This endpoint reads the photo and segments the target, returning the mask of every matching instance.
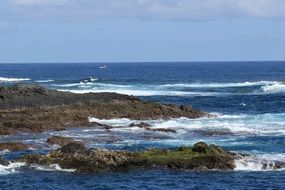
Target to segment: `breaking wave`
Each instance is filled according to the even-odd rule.
[[[27,78],[10,78],[0,77],[0,82],[15,82],[28,81],[31,79]]]
[[[10,164],[6,166],[2,165],[0,165],[0,175],[5,175],[13,173],[15,173],[19,170],[18,169],[26,165],[25,163],[21,162],[16,162],[14,163],[10,163]]]
[[[285,155],[283,154],[279,154],[275,155],[273,154],[269,155],[265,154],[260,154],[262,155],[250,156],[246,156],[242,158],[235,160],[235,164],[236,166],[235,170],[238,171],[266,171],[281,170],[285,170]]]
[[[191,83],[167,84],[153,85],[145,84],[115,84],[101,83],[93,81],[92,82],[84,82],[64,84],[55,84],[52,86],[61,91],[67,91],[80,94],[94,92],[92,93],[110,92],[129,95],[138,96],[217,96],[238,95],[247,94],[247,95],[256,94],[281,93],[285,92],[285,84],[281,82],[273,81],[246,82],[240,83]],[[246,90],[241,90],[244,88]]]
[[[202,133],[207,132],[208,135],[212,134],[219,135],[219,134],[224,135],[228,134],[235,135],[285,135],[285,113],[279,114],[271,114],[249,115],[221,115],[217,114],[217,117],[209,118],[190,119],[188,118],[180,118],[165,120],[143,120],[154,128],[170,128],[179,130],[183,133],[194,132]],[[138,123],[143,121],[131,120],[126,118],[120,119],[101,120],[99,119],[90,117],[89,121],[120,127],[128,127],[132,123]]]
[[[50,80],[52,79],[48,80],[36,80],[35,82],[41,83],[45,83],[54,82],[54,80]]]
[[[31,167],[37,170],[44,171],[53,171],[68,172],[75,172],[75,169],[63,169],[57,164],[52,164],[48,166],[31,165],[33,166]]]

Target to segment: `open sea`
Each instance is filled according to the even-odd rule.
[[[48,168],[36,167],[30,168],[21,163],[12,163],[8,166],[0,166],[0,189],[51,189],[141,189],[157,189],[161,190],[174,189],[285,189],[285,170],[274,170],[271,165],[278,161],[285,162],[285,62],[222,62],[178,63],[99,63],[41,64],[0,64],[0,85],[9,85],[19,83],[33,83],[53,89],[77,93],[102,92],[113,92],[137,96],[141,99],[179,105],[183,104],[191,105],[195,108],[218,115],[214,118],[207,118],[193,119],[181,118],[166,120],[146,120],[155,128],[172,128],[176,130],[177,134],[167,134],[159,132],[152,132],[137,128],[131,129],[126,126],[133,122],[141,122],[127,119],[100,120],[94,117],[90,120],[117,126],[110,132],[95,128],[80,128],[54,132],[46,132],[39,134],[20,134],[9,136],[0,136],[0,142],[11,141],[19,141],[37,145],[40,149],[32,149],[25,152],[12,153],[8,151],[0,152],[1,156],[7,159],[13,159],[26,153],[37,152],[43,153],[58,147],[46,145],[46,139],[53,135],[69,136],[75,139],[87,142],[86,146],[122,150],[141,150],[149,148],[170,148],[184,145],[191,146],[198,141],[202,141],[219,145],[228,150],[245,153],[253,155],[242,160],[236,160],[236,170],[229,172],[219,171],[199,172],[160,170],[138,170],[126,172],[91,174],[76,174],[61,169],[57,166],[52,166]],[[263,168],[264,163],[267,167]]]

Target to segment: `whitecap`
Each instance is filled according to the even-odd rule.
[[[74,172],[77,170],[75,169],[63,169],[57,164],[52,164],[48,166],[34,165],[33,165],[30,167],[37,169],[35,170],[46,171],[53,171],[68,172]]]
[[[277,162],[281,162],[284,163],[284,155],[278,158],[275,154],[269,154],[271,155],[265,154],[266,155],[247,156],[245,156],[241,158],[235,160],[235,166],[236,164],[235,171],[264,171],[281,170],[285,170],[285,168],[276,169],[276,166]]]
[[[90,122],[94,122],[120,127],[124,130],[129,130],[128,128],[123,129],[132,123],[136,123],[143,122],[150,124],[152,128],[171,128],[177,130],[182,133],[196,132],[200,130],[207,131],[227,132],[232,133],[236,135],[246,135],[244,134],[253,135],[285,135],[285,113],[277,114],[244,115],[225,115],[214,113],[218,116],[210,118],[205,117],[205,118],[192,119],[188,118],[176,118],[165,120],[162,119],[158,120],[131,120],[126,118],[118,119],[112,119],[108,120],[91,117],[89,119]]]
[[[41,83],[45,83],[54,82],[54,80],[53,80],[47,79],[49,80],[36,80],[35,82]]]
[[[0,82],[14,82],[27,81],[31,79],[27,78],[10,78],[0,77]]]
[[[263,93],[281,93],[285,92],[285,84],[280,82],[277,82],[275,83],[263,86],[260,88],[260,92]]]
[[[5,175],[15,173],[19,170],[18,169],[26,165],[26,163],[22,162],[16,162],[14,163],[10,162],[9,165],[5,166],[4,165],[0,165],[0,175]]]
[[[93,93],[110,92],[129,95],[138,96],[201,96],[224,96],[236,94],[241,94],[238,92],[232,92],[218,91],[218,87],[219,88],[223,88],[246,87],[253,86],[260,89],[259,90],[253,89],[252,92],[240,93],[243,94],[263,94],[264,92],[275,93],[276,91],[269,89],[279,84],[278,89],[282,83],[275,81],[259,81],[257,82],[228,83],[189,83],[167,84],[156,85],[142,84],[124,84],[126,85],[118,84],[100,83],[88,82],[84,82],[64,84],[54,84],[53,86],[62,91],[67,91],[80,94],[89,93]],[[217,91],[215,92],[206,89],[212,89],[216,87]],[[200,89],[200,91],[198,90],[191,91],[191,89]]]

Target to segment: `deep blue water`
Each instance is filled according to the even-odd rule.
[[[0,169],[1,176],[0,181],[0,189],[145,189],[285,189],[285,171],[279,171],[268,169],[260,172],[260,162],[285,161],[285,84],[281,81],[285,79],[285,62],[215,62],[208,63],[105,63],[107,69],[100,69],[101,64],[76,63],[72,64],[0,64],[0,84],[11,85],[19,82],[39,84],[50,88],[78,93],[99,92],[113,92],[134,95],[146,100],[177,104],[186,104],[202,110],[217,114],[218,118],[190,120],[183,118],[164,121],[148,121],[155,127],[175,128],[179,133],[171,134],[152,133],[139,130],[130,131],[127,127],[115,129],[111,134],[95,129],[76,129],[60,132],[49,132],[34,135],[22,134],[6,137],[0,137],[0,141],[17,140],[40,145],[41,149],[35,151],[47,151],[51,149],[45,142],[46,138],[55,134],[69,136],[79,140],[84,140],[88,139],[90,147],[101,147],[115,149],[137,150],[156,147],[175,147],[183,145],[191,145],[200,140],[222,146],[228,150],[248,153],[255,156],[249,160],[241,161],[236,171],[230,172],[211,172],[201,173],[160,170],[144,171],[135,171],[123,173],[109,173],[85,175],[54,171],[41,171],[29,168],[15,168],[15,171],[7,168]],[[115,125],[126,126],[133,121],[116,119],[109,121],[99,121],[101,122]],[[2,153],[5,158],[14,158],[21,153]],[[88,82],[81,82],[88,77],[93,78]],[[206,134],[205,131],[213,131],[213,135]]]

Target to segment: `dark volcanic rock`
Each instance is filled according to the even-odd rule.
[[[207,146],[205,152],[197,151],[190,147],[184,147],[166,150],[156,149],[139,152],[119,151],[113,151],[102,149],[92,149],[88,150],[81,144],[76,144],[72,143],[58,150],[52,152],[46,155],[27,155],[24,160],[29,164],[38,164],[47,166],[53,164],[59,164],[60,167],[67,169],[75,169],[79,172],[94,172],[117,171],[128,170],[134,168],[143,168],[147,169],[154,168],[164,168],[184,170],[196,170],[200,171],[216,169],[225,170],[233,170],[235,166],[233,154],[213,145]]]
[[[31,148],[31,146],[26,144],[24,144],[20,142],[6,142],[4,143],[0,143],[0,151],[6,150],[13,151],[21,151],[25,150],[29,148]]]
[[[60,150],[62,153],[70,154],[71,153],[85,153],[87,150],[83,144],[79,142],[74,142],[69,144],[68,144],[62,147]]]
[[[153,131],[161,132],[172,133],[177,133],[176,130],[168,128],[158,128],[154,129],[150,129]]]
[[[142,122],[138,124],[133,123],[128,126],[131,127],[137,127],[141,128],[148,129],[152,126],[151,125],[144,122]]]
[[[52,144],[52,145],[54,144],[62,146],[75,142],[72,138],[68,137],[54,136],[49,138],[48,137],[47,142],[48,144]]]
[[[92,116],[101,119],[124,118],[128,118],[138,120],[185,117],[194,118],[209,116],[209,114],[184,106],[177,107],[173,105],[169,105],[151,102],[146,102],[132,96],[122,95],[114,93],[99,93],[77,94],[66,92],[61,92],[54,90],[50,90],[42,87],[30,85],[17,85],[13,86],[4,86],[0,87],[0,96],[2,97],[0,103],[0,135],[8,135],[17,132],[41,132],[47,130],[58,130],[69,127],[88,126],[93,126],[97,123],[90,124],[88,118]],[[104,125],[105,129],[110,129],[112,127]]]
[[[0,158],[0,165],[4,165],[5,166],[9,165],[9,162],[5,160],[1,157]]]
[[[175,133],[177,132],[173,129],[167,128],[151,128],[151,125],[144,122],[142,122],[138,124],[133,123],[128,126],[131,127],[137,127],[142,128],[146,130],[153,131],[162,132],[171,133]]]

